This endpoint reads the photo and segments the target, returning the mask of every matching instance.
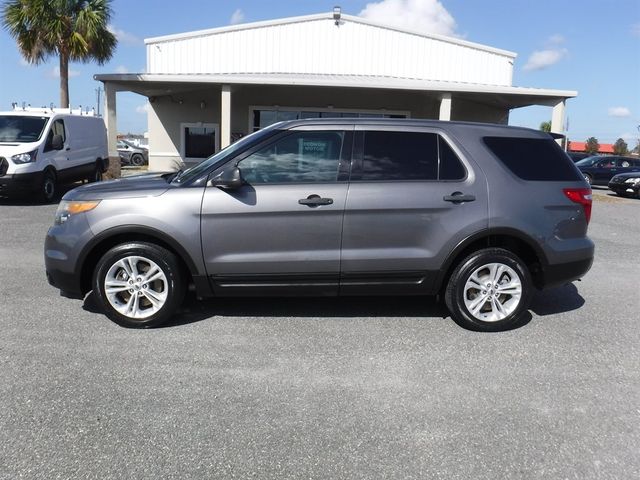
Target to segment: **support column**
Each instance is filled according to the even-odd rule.
[[[220,148],[222,149],[230,145],[231,141],[231,85],[223,85],[221,91],[221,114],[220,137]]]
[[[564,134],[565,108],[566,98],[553,106],[551,125],[551,132],[560,134]],[[556,141],[562,146],[562,140],[560,139]]]
[[[439,116],[439,120],[450,121],[451,119],[452,96],[451,93],[445,93],[441,96],[440,103]]]
[[[117,90],[114,85],[108,82],[104,82],[105,99],[104,110],[104,117],[107,134],[107,141],[109,160],[109,167],[107,173],[107,177],[112,178],[117,178],[121,177],[120,160],[117,148],[117,126],[116,103],[116,94]]]

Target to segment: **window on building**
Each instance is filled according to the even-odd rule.
[[[458,180],[464,178],[466,173],[461,161],[444,139],[435,133],[380,131],[365,131],[364,135],[363,158],[359,180],[368,181],[435,180]]]
[[[285,183],[328,183],[337,181],[338,170],[344,136],[344,132],[321,132],[305,131],[292,133],[263,148],[247,157],[238,164],[244,179],[250,184]]]
[[[216,152],[218,130],[217,125],[211,124],[182,124],[182,154],[185,159],[196,160],[201,160],[209,157]]]

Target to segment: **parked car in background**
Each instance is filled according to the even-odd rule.
[[[616,175],[612,178],[608,185],[609,189],[615,192],[617,195],[625,197],[634,197],[640,198],[640,171],[636,171],[634,172],[624,173]]]
[[[137,166],[141,166],[148,163],[148,151],[146,148],[137,146],[125,140],[118,140],[117,144],[117,148],[120,158],[122,164]]]
[[[607,186],[612,177],[620,173],[635,172],[640,171],[640,159],[636,158],[610,155],[612,156],[592,156],[579,161],[576,164],[587,182],[592,185],[600,185]]]
[[[594,154],[582,152],[567,152],[567,153],[574,163],[579,161],[585,158],[592,156]]]
[[[32,108],[16,108],[12,111],[0,113],[0,193],[8,195],[23,195],[36,194],[41,201],[52,202],[56,196],[58,184],[75,182],[81,180],[100,181],[108,166],[108,154],[106,130],[103,119],[78,111],[71,113],[69,109]]]

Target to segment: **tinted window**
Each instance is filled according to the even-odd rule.
[[[557,143],[551,139],[541,139],[506,137],[485,137],[484,141],[489,148],[502,163],[517,176],[525,180],[534,181],[578,181],[582,178],[573,166],[571,162]]]
[[[463,179],[466,175],[466,171],[461,161],[449,145],[443,138],[439,136],[439,180],[458,180]]]
[[[238,164],[244,179],[251,184],[278,183],[302,183],[333,182],[337,180],[338,170],[344,136],[344,132],[325,132],[303,131],[290,134],[252,154]]]
[[[464,178],[465,170],[457,156],[446,142],[439,135],[432,133],[410,132],[368,131],[364,133],[364,140],[362,170],[360,180],[370,181],[385,180],[435,180],[440,179],[447,180]]]

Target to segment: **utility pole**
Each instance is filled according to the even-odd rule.
[[[96,92],[97,102],[97,108],[96,110],[98,118],[100,115],[101,95],[102,89],[99,87],[94,91]]]

